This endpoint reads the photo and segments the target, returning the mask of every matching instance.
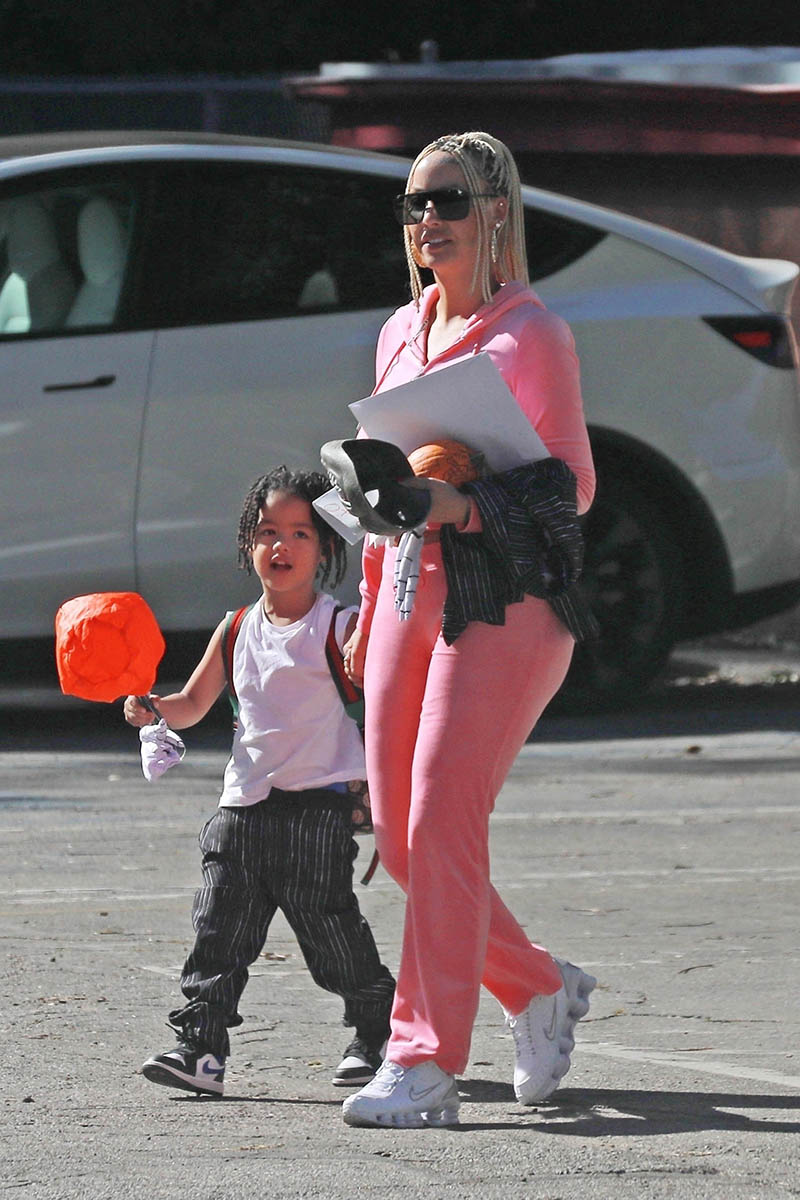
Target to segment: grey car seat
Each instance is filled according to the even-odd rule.
[[[67,320],[67,326],[111,325],[114,320],[121,290],[126,256],[126,236],[121,222],[110,202],[103,197],[94,197],[86,202],[79,213],[77,231],[79,256],[83,277]]]
[[[26,197],[15,201],[9,210],[7,240],[9,273],[0,290],[0,333],[19,333],[40,331],[61,328],[76,293],[71,273],[61,257],[52,217],[40,199],[33,197]]]

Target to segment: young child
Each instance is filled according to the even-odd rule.
[[[365,775],[363,744],[357,725],[347,716],[325,657],[325,643],[337,602],[328,594],[316,591],[316,582],[338,584],[344,571],[346,551],[342,538],[323,522],[310,503],[329,488],[324,475],[278,468],[255,481],[244,501],[238,535],[239,565],[257,575],[262,585],[262,598],[246,613],[233,646],[232,679],[240,710],[218,809],[200,833],[204,884],[195,896],[192,915],[197,940],[183,968],[181,987],[187,1002],[168,1016],[180,1038],[175,1049],[148,1058],[141,1070],[148,1080],[194,1092],[222,1094],[230,1028],[243,1022],[237,1009],[251,966],[263,948],[271,920],[279,907],[293,929],[314,981],[345,999],[344,1025],[355,1026],[355,1034],[332,1080],[338,1086],[369,1081],[380,1065],[394,991],[394,978],[381,962],[369,926],[361,914],[352,884],[355,845],[350,834],[347,782]],[[150,697],[170,727],[181,729],[201,721],[226,686],[222,619],[201,660],[181,692]],[[155,719],[134,695],[123,704],[126,721],[141,728]],[[355,625],[355,610],[342,610],[336,622],[336,639],[341,648]]]

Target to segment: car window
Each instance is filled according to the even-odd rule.
[[[401,233],[392,216],[391,199],[398,189],[397,181],[355,173],[270,164],[205,164],[188,164],[160,172],[149,220],[142,279],[147,281],[147,296],[141,298],[141,318],[156,326],[208,324],[321,312],[398,306],[407,296],[407,271]]]
[[[525,207],[525,226],[529,273],[532,282],[546,278],[576,261],[596,245],[605,235],[602,230],[531,207]]]
[[[117,320],[127,268],[134,208],[134,191],[129,186],[92,174],[78,177],[62,177],[56,185],[51,175],[36,183],[4,193],[0,200],[0,338],[34,336],[111,328]]]

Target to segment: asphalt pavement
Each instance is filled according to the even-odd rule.
[[[0,988],[3,1063],[0,1193],[42,1200],[289,1198],[413,1197],[563,1200],[738,1199],[800,1197],[800,1077],[797,921],[800,827],[796,782],[800,740],[800,654],[701,646],[683,648],[668,677],[649,697],[615,714],[545,717],[511,772],[492,821],[493,876],[498,889],[534,939],[579,963],[599,978],[589,1017],[580,1024],[572,1070],[551,1101],[530,1109],[517,1105],[511,1085],[513,1050],[496,1001],[483,996],[462,1092],[461,1125],[455,1129],[408,1131],[350,1129],[340,1119],[341,1092],[329,1080],[349,1034],[341,1025],[341,1003],[312,984],[290,931],[279,915],[243,997],[244,1026],[234,1032],[224,1100],[197,1099],[145,1082],[138,1067],[151,1052],[171,1045],[165,1014],[177,1001],[180,966],[192,939],[189,906],[199,877],[196,833],[215,806],[229,732],[224,707],[187,736],[187,759],[155,785],[141,777],[135,733],[123,725],[118,708],[84,705],[37,686],[0,688],[0,930],[4,962]],[[381,869],[369,886],[356,889],[386,962],[396,967],[402,929],[403,897]],[[358,863],[367,863],[373,842],[364,838]]]

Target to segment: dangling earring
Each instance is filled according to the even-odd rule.
[[[491,238],[490,249],[491,257],[493,264],[497,264],[499,255],[498,244],[498,232],[502,226],[502,222],[497,222],[492,231]]]

